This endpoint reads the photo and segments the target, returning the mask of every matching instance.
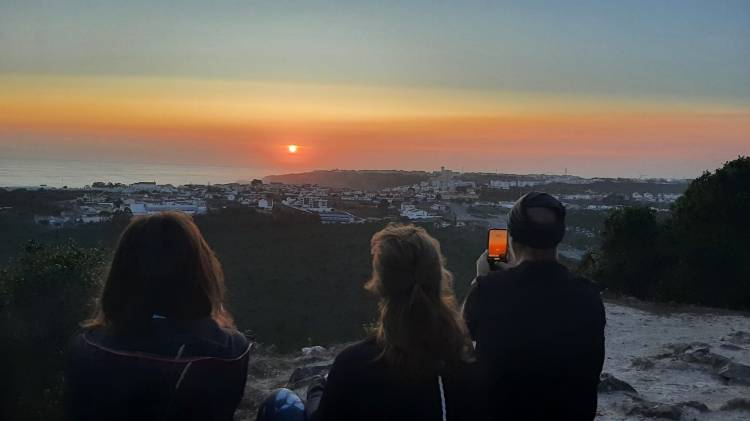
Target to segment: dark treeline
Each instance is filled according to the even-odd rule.
[[[0,395],[0,419],[10,420],[27,419],[62,419],[65,351],[68,342],[77,330],[79,323],[90,315],[92,298],[101,285],[102,272],[106,264],[106,254],[99,249],[79,247],[69,242],[61,244],[46,244],[30,241],[10,264],[0,269],[0,365],[0,377],[5,388]]]
[[[712,173],[707,172],[692,182],[682,197],[673,206],[671,216],[661,217],[649,208],[626,208],[614,212],[606,219],[601,235],[602,248],[584,260],[583,270],[596,279],[608,290],[649,300],[668,301],[738,309],[750,309],[750,220],[750,157],[740,157]]]
[[[338,170],[324,171],[321,170],[295,174],[275,175],[265,177],[265,182],[280,182],[288,184],[317,184],[337,188],[348,188],[356,190],[380,190],[386,188],[416,184],[429,179],[430,173],[422,171],[408,171],[354,170]]]
[[[194,218],[224,266],[229,294],[229,305],[240,329],[252,334],[258,342],[275,345],[281,353],[312,344],[327,344],[361,338],[375,315],[375,300],[362,288],[371,273],[369,247],[370,237],[384,224],[324,225],[308,218],[296,218],[292,215],[262,215],[249,210],[234,209],[198,217]],[[56,229],[36,226],[21,214],[0,214],[6,225],[17,225],[16,239],[32,236],[35,240],[19,246],[0,272],[0,343],[7,344],[0,352],[0,373],[8,390],[0,395],[0,419],[58,419],[61,415],[65,348],[80,322],[90,314],[93,296],[100,286],[117,237],[124,226],[122,221]],[[430,229],[441,242],[450,268],[455,274],[457,295],[463,297],[474,274],[474,261],[484,248],[485,234],[482,230]]]
[[[603,194],[608,196],[602,204],[618,205],[629,204],[630,196],[634,193],[671,194],[680,194],[684,192],[688,185],[687,183],[659,183],[655,182],[643,183],[630,180],[617,182],[611,181],[599,181],[585,185],[558,183],[554,183],[531,187],[512,187],[506,190],[483,187],[480,191],[480,199],[487,201],[512,201],[531,190],[541,190],[556,195],[590,193],[588,194]]]

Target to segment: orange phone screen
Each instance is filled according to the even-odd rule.
[[[488,253],[489,257],[495,259],[499,259],[505,257],[507,250],[507,229],[492,229],[489,231],[488,246]]]

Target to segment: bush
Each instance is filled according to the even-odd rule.
[[[646,299],[684,302],[704,305],[742,309],[750,309],[750,250],[747,246],[750,230],[750,157],[740,157],[712,173],[707,172],[692,182],[685,193],[672,207],[672,217],[662,221],[658,220],[654,211],[646,208],[626,208],[613,212],[604,223],[601,249],[584,261],[583,269],[610,290]]]
[[[27,244],[18,257],[0,272],[0,343],[2,343],[0,373],[3,383],[11,388],[0,396],[0,419],[61,418],[63,385],[64,351],[71,337],[78,328],[78,324],[91,313],[91,298],[100,286],[99,269],[104,266],[103,253],[96,249],[81,248],[72,243],[51,246],[31,241]]]

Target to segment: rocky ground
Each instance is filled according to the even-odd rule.
[[[606,349],[607,353],[599,396],[599,420],[632,420],[655,419],[690,420],[750,420],[750,315],[685,307],[675,308],[649,305],[634,301],[608,301],[606,305],[608,319]],[[238,420],[253,420],[258,405],[269,391],[279,387],[289,387],[303,393],[309,377],[327,370],[335,355],[345,345],[338,345],[327,349],[319,347],[308,348],[295,355],[278,355],[268,348],[258,350],[250,362],[249,377],[243,402],[238,412]]]

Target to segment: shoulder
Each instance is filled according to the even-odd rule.
[[[583,294],[587,295],[590,299],[601,302],[601,289],[599,285],[592,280],[586,277],[571,272],[571,279],[575,286],[580,289]]]
[[[346,363],[352,363],[371,362],[377,358],[381,350],[374,338],[368,338],[348,346],[337,355],[335,362]]]
[[[515,267],[506,267],[508,268],[503,268],[492,271],[486,275],[478,276],[472,286],[475,290],[480,289],[484,290],[491,289],[501,289],[510,286],[516,277],[518,269]]]
[[[252,345],[245,335],[237,330],[222,328],[222,330],[226,336],[227,340],[226,351],[225,355],[230,358],[239,357],[246,353]]]
[[[342,350],[336,357],[333,364],[332,372],[347,372],[356,371],[360,372],[372,367],[375,363],[381,351],[374,338],[368,338],[351,345]]]
[[[585,309],[593,314],[597,314],[597,319],[603,323],[606,318],[606,314],[601,294],[601,290],[600,286],[591,280],[585,277],[573,274],[570,281],[574,284],[577,291],[578,300],[581,308]]]
[[[85,330],[72,337],[68,343],[67,352],[68,352],[68,356],[74,360],[82,355],[87,352],[86,347]]]
[[[108,346],[110,336],[103,327],[90,327],[82,330],[77,334],[71,338],[68,345],[68,349],[71,355],[78,355],[90,353],[99,348]]]

